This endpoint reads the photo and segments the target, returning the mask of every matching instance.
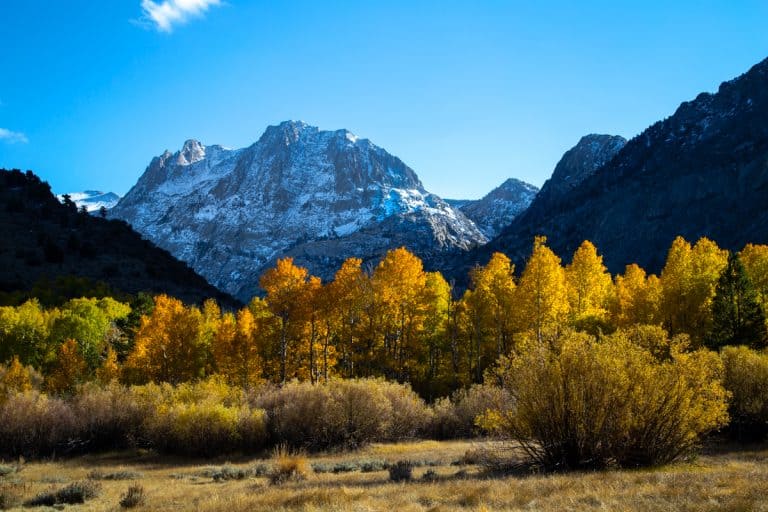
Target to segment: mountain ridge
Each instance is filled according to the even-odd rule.
[[[136,184],[109,214],[127,221],[146,236],[191,265],[215,285],[246,300],[257,291],[258,277],[280,256],[297,250],[310,271],[328,280],[343,260],[352,255],[373,259],[402,244],[423,257],[451,250],[467,250],[488,240],[474,223],[458,210],[425,189],[414,170],[382,148],[345,130],[325,131],[302,122],[288,121],[268,127],[257,141],[246,148],[231,150],[218,146],[206,146],[190,138],[175,154],[168,151],[153,159]],[[356,250],[351,251],[346,239],[354,235]]]
[[[565,194],[553,205],[540,193],[528,209],[486,246],[468,255],[463,268],[482,261],[495,251],[503,251],[519,264],[525,260],[535,235],[547,235],[550,246],[567,260],[582,240],[589,239],[599,248],[610,271],[619,273],[626,264],[636,262],[651,272],[659,272],[670,243],[678,235],[694,240],[702,236],[712,238],[725,248],[737,250],[747,243],[768,243],[768,212],[764,206],[768,178],[768,58],[740,76],[722,83],[716,93],[701,93],[695,99],[682,103],[671,116],[655,123],[627,142],[615,156]]]

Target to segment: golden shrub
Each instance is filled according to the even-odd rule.
[[[755,350],[742,346],[737,347],[724,347],[721,353],[725,369],[724,385],[731,394],[729,411],[731,416],[730,432],[738,439],[747,441],[760,440],[768,434],[768,352]]]
[[[654,465],[668,462],[691,452],[703,434],[727,423],[727,393],[720,383],[722,366],[716,355],[709,351],[681,352],[673,350],[669,361],[660,361],[648,350],[634,343],[622,331],[599,340],[584,333],[566,332],[554,344],[532,341],[523,344],[502,373],[503,380],[516,405],[512,409],[488,412],[481,419],[480,424],[518,441],[533,462],[549,469],[565,468],[601,467],[614,463],[625,466]]]

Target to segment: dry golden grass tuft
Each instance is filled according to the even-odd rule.
[[[270,482],[273,484],[282,484],[288,482],[298,482],[306,480],[313,472],[306,454],[299,451],[292,451],[283,445],[276,448],[274,452],[274,464],[270,476]]]
[[[305,480],[288,479],[280,485],[270,484],[271,473],[252,471],[257,466],[276,465],[278,459],[200,460],[163,457],[145,453],[117,453],[83,457],[57,462],[27,462],[23,472],[9,475],[4,483],[22,495],[13,501],[19,503],[43,492],[85,479],[95,470],[104,473],[131,472],[137,477],[135,482],[103,479],[100,495],[76,508],[88,512],[121,510],[120,501],[130,484],[144,488],[145,502],[131,510],[150,511],[179,511],[243,512],[255,510],[286,511],[373,511],[454,512],[554,510],[588,511],[603,510],[654,511],[658,510],[705,511],[768,511],[768,503],[764,498],[768,472],[768,444],[743,450],[735,445],[702,454],[695,461],[646,470],[620,470],[520,476],[489,476],[478,464],[463,464],[462,459],[468,451],[483,451],[484,443],[456,441],[442,443],[427,441],[389,445],[373,445],[356,452],[330,453],[299,457],[307,469],[313,464],[363,466],[362,461],[381,460],[390,463],[404,459],[415,461],[411,482],[390,482],[387,469],[318,473]],[[213,479],[217,469],[226,466],[231,471],[241,470],[249,475],[241,479]]]

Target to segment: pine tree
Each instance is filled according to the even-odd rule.
[[[710,346],[716,348],[726,345],[734,345],[739,344],[748,345],[754,348],[764,348],[768,342],[768,331],[763,310],[758,301],[754,287],[750,280],[738,255],[731,253],[726,267],[721,274],[716,287],[716,291],[712,306],[713,316],[713,329],[709,341]]]

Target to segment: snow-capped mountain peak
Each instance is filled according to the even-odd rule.
[[[190,165],[204,159],[206,155],[206,148],[199,141],[192,139],[188,139],[184,144],[182,149],[179,154],[177,161],[178,165]]]
[[[528,208],[538,192],[539,188],[515,178],[509,178],[481,199],[477,200],[457,200],[453,203],[468,217],[473,220],[489,240],[497,235],[502,229],[511,223],[513,219]]]
[[[94,190],[87,190],[82,192],[74,192],[66,194],[60,194],[56,196],[60,202],[64,202],[64,196],[68,195],[71,201],[75,203],[78,208],[85,206],[88,212],[98,212],[103,207],[109,210],[117,204],[121,197],[116,194],[111,192],[105,192]]]
[[[330,277],[346,257],[377,258],[390,248],[405,245],[423,256],[455,249],[469,249],[487,239],[465,215],[425,189],[415,172],[393,155],[346,130],[324,131],[300,121],[287,121],[267,128],[257,142],[244,149],[232,150],[188,140],[180,151],[155,157],[137,183],[113,211],[114,216],[128,221],[141,233],[186,262],[220,288],[248,300],[255,292],[259,276],[278,257],[289,253],[320,277]]]

